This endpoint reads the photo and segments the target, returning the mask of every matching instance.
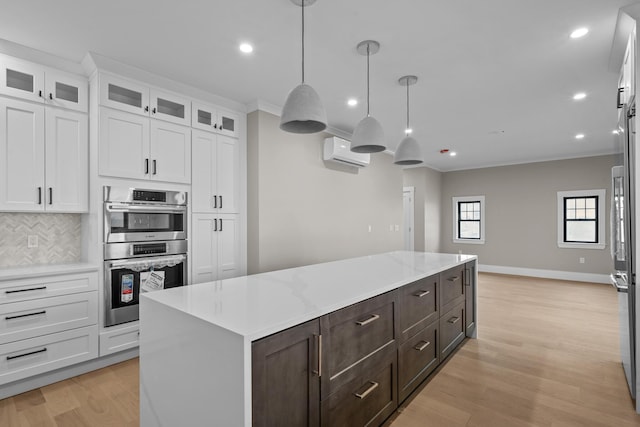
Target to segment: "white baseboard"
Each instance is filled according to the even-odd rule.
[[[485,272],[503,274],[525,276],[544,278],[585,282],[609,284],[609,275],[605,274],[600,274],[573,272],[552,270],[513,267],[478,264],[478,272]]]
[[[139,353],[138,347],[127,350],[74,365],[43,374],[0,386],[0,400],[13,396],[70,378],[130,359],[137,357]]]

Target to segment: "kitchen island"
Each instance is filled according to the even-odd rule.
[[[284,415],[291,426],[298,417],[308,425],[351,423],[383,421],[418,384],[467,337],[476,336],[476,256],[397,251],[388,253],[271,272],[143,294],[140,299],[140,418],[142,426],[202,426],[250,426],[255,415],[255,425],[266,425]],[[344,394],[366,404],[372,417],[362,419]],[[415,367],[416,359],[425,360],[419,367]]]

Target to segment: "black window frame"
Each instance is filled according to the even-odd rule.
[[[599,228],[600,215],[599,204],[600,200],[598,195],[593,195],[589,196],[563,196],[563,243],[599,244],[601,239]],[[567,200],[576,200],[579,199],[585,199],[585,211],[586,209],[586,199],[595,199],[595,219],[585,218],[578,219],[578,218],[571,219],[567,218]],[[595,241],[573,240],[567,240],[567,226],[568,222],[590,222],[594,223],[595,229]]]
[[[482,200],[457,200],[457,228],[456,239],[460,240],[475,241],[480,241],[483,239],[482,232]],[[476,220],[462,219],[462,213],[461,209],[463,204],[478,204],[478,211],[480,219]],[[461,237],[461,223],[473,222],[478,223],[478,237]],[[475,208],[474,210],[471,212],[475,212]]]

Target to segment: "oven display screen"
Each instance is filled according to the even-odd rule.
[[[184,231],[183,219],[184,215],[181,213],[134,213],[112,212],[110,213],[111,233],[141,232]]]

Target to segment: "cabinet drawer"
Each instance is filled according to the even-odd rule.
[[[98,306],[97,301],[97,291],[13,303],[0,305],[0,343],[6,343],[90,325],[97,323]]]
[[[464,301],[462,303],[456,306],[445,314],[441,316],[439,324],[440,336],[440,341],[439,345],[440,353],[440,361],[443,361],[455,348],[458,344],[462,342],[465,336],[464,311],[465,304]]]
[[[441,312],[445,312],[449,310],[454,306],[464,299],[465,288],[464,283],[464,265],[460,265],[440,273],[440,308]]]
[[[438,293],[439,275],[435,275],[420,280],[400,288],[399,293],[399,316],[400,332],[399,341],[403,342],[413,335],[438,318]]]
[[[98,356],[98,326],[86,327],[0,345],[0,384],[4,384],[95,358]]]
[[[97,290],[97,273],[90,273],[88,274],[64,275],[18,280],[4,281],[0,282],[0,304],[30,300]]]
[[[110,327],[115,329],[114,330],[101,333],[100,336],[100,356],[103,356],[139,346],[139,325],[137,321],[134,325],[123,327]]]
[[[403,401],[438,365],[438,323],[437,320],[412,337],[398,348],[398,373],[399,395],[399,402]]]
[[[394,319],[395,302],[394,297],[395,293],[391,292],[345,308],[324,316],[321,320],[322,335],[326,338],[323,353],[323,365],[328,369],[326,373],[332,380],[359,361],[395,340]]]
[[[396,371],[396,364],[395,357],[388,358],[383,364],[376,365],[375,369],[370,369],[368,373],[347,383],[327,399],[321,402],[321,418],[323,426],[337,427],[342,426],[348,427],[369,425],[374,426],[380,425],[397,408]]]

